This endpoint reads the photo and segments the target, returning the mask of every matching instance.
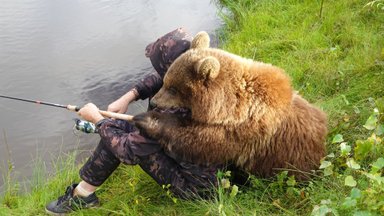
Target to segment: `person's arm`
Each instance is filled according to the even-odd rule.
[[[108,105],[107,111],[120,113],[124,113],[127,112],[128,108],[128,105],[133,101],[137,100],[139,96],[139,94],[135,87],[115,101]]]
[[[135,85],[133,89],[132,89],[115,101],[108,105],[107,111],[121,113],[126,113],[128,109],[128,105],[133,101],[140,99],[144,100],[145,99],[152,96],[159,91],[163,83],[162,79],[159,74],[155,73],[151,73],[141,80]]]
[[[148,75],[137,83],[134,88],[137,90],[139,97],[136,99],[141,99],[143,100],[156,94],[162,86],[163,84],[163,80],[159,74],[155,72]]]

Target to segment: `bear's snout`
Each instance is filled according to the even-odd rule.
[[[149,109],[152,110],[156,108],[157,106],[157,105],[156,101],[152,98],[149,102]]]

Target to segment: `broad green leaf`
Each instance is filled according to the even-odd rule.
[[[353,176],[347,176],[345,179],[345,184],[346,186],[355,187],[357,184],[358,183],[354,180]]]
[[[290,176],[286,182],[288,186],[295,186],[296,185],[296,181],[294,176]]]
[[[374,142],[373,140],[357,140],[356,143],[356,145],[354,149],[355,155],[355,159],[359,160],[364,159],[371,150]]]
[[[332,203],[333,202],[329,199],[325,200],[321,200],[321,204],[323,205],[327,205]]]
[[[224,205],[222,204],[220,204],[218,208],[219,215],[227,216],[226,215],[226,214],[224,210],[222,209],[224,209]]]
[[[357,200],[355,199],[350,198],[352,197],[347,197],[343,203],[342,206],[345,208],[350,208],[356,206],[357,202]]]
[[[370,97],[369,96],[368,100],[371,106],[375,106],[375,102],[376,103],[374,98]]]
[[[229,188],[230,186],[230,181],[229,180],[224,178],[225,179],[221,179],[221,186],[224,188]]]
[[[372,169],[371,171],[375,173],[376,172],[383,168],[384,166],[384,158],[381,157],[377,159],[372,165]]]
[[[384,125],[382,124],[381,124],[377,126],[375,133],[379,136],[380,136],[384,134]]]
[[[344,137],[340,134],[338,134],[334,136],[332,142],[333,143],[339,143],[344,141],[343,138]]]
[[[346,162],[347,166],[353,169],[357,170],[361,168],[359,164],[355,162],[356,161],[352,158],[346,160],[348,161]]]
[[[341,154],[342,156],[346,156],[349,155],[349,154],[351,150],[351,146],[346,143],[347,142],[342,142],[340,145]]]
[[[354,111],[357,115],[358,114],[360,113],[360,109],[358,107],[354,106],[353,109],[354,107]]]
[[[325,216],[332,212],[332,209],[324,205],[323,205],[317,210],[319,211],[315,214],[313,215],[320,216]]]
[[[279,185],[283,185],[284,184],[284,180],[287,176],[288,175],[288,171],[283,171],[277,175],[277,181]]]
[[[224,177],[224,173],[223,172],[219,170],[216,175],[218,179],[219,178],[220,179]]]
[[[355,216],[371,216],[372,214],[368,211],[357,211],[352,215]]]
[[[380,112],[384,113],[382,112],[384,112],[384,97],[380,98],[375,100],[375,104],[379,111]],[[383,50],[384,52],[384,47]]]
[[[176,204],[178,200],[177,198],[173,197],[172,198],[173,203],[175,203]]]
[[[226,171],[224,175],[227,177],[230,177],[231,175],[231,171]]]
[[[363,174],[372,180],[375,181],[379,184],[383,184],[384,182],[384,177],[381,176],[381,174],[375,173],[376,174],[369,173],[365,173]]]
[[[356,188],[352,188],[351,192],[351,196],[349,196],[353,199],[359,199],[361,196],[362,195],[360,189]]]
[[[234,185],[233,184],[232,189],[230,195],[231,198],[235,197],[237,195],[238,191],[238,186]]]
[[[372,114],[367,120],[365,124],[364,123],[363,127],[369,130],[374,130],[376,128],[377,122],[378,121],[377,116],[376,114]]]
[[[333,209],[328,207],[327,205],[323,204],[319,206],[318,205],[314,206],[314,207],[311,213],[311,216],[326,216],[333,212]]]
[[[382,141],[382,139],[374,133],[372,133],[372,135],[366,140],[373,142],[373,144],[380,144]]]
[[[320,167],[318,168],[323,169],[332,165],[333,164],[329,161],[323,160],[321,163]]]
[[[329,166],[324,169],[324,176],[328,176],[333,174],[333,165]]]

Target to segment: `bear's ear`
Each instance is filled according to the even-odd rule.
[[[210,56],[211,57],[207,57],[200,60],[195,64],[195,69],[197,73],[201,78],[206,79],[215,79],[218,75],[220,71],[220,65],[219,61],[215,58]]]
[[[197,33],[195,37],[194,38],[191,43],[191,47],[192,49],[197,48],[209,48],[210,43],[210,39],[208,33],[204,31],[200,31],[202,32]]]

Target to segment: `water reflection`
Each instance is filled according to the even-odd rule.
[[[47,101],[56,103],[82,105],[90,101],[105,109],[108,104],[127,91],[137,79],[143,77],[151,67],[149,60],[144,57],[145,45],[161,35],[183,25],[194,34],[202,29],[212,33],[219,25],[215,6],[208,0],[186,1],[188,0],[172,1],[160,0],[132,1],[111,0],[107,1],[81,0],[23,0],[19,1],[3,0],[0,7],[0,94]],[[32,162],[37,156],[48,164],[60,152],[67,152],[74,149],[91,149],[98,137],[84,134],[77,136],[72,133],[73,119],[77,114],[55,108],[0,99],[0,158],[1,184],[5,174],[9,154],[15,167],[15,173],[21,179],[28,179],[34,166]],[[133,114],[145,110],[146,104],[142,102],[130,107],[129,112]]]

